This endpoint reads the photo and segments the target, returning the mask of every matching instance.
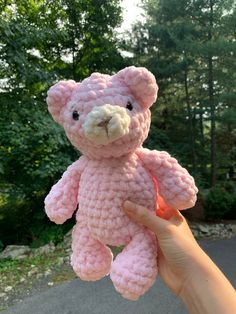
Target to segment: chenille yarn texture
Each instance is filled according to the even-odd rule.
[[[148,135],[150,124],[150,107],[157,99],[158,87],[154,76],[147,69],[132,66],[124,69],[112,76],[96,73],[78,83],[72,80],[59,82],[49,89],[47,99],[48,109],[55,121],[63,127],[69,140],[83,155],[67,169],[60,180],[54,185],[45,200],[45,209],[49,219],[60,225],[71,217],[78,206],[75,225],[72,234],[72,249],[71,264],[76,274],[83,280],[97,280],[109,274],[116,290],[126,298],[132,300],[136,300],[152,286],[157,276],[157,246],[156,239],[153,233],[142,226],[135,223],[127,217],[122,209],[122,204],[126,199],[144,206],[151,211],[176,209],[180,210],[190,208],[195,204],[197,189],[192,178],[187,171],[178,164],[177,160],[171,157],[168,153],[160,151],[152,151],[142,148],[142,144]],[[117,246],[126,246],[123,250],[114,260],[110,248],[106,245]]]

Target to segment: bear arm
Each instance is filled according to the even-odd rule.
[[[174,209],[181,210],[193,207],[197,199],[196,195],[198,191],[193,178],[188,172],[188,171],[179,165],[176,159],[171,157],[167,152],[161,151],[151,150],[140,148],[136,152],[139,157],[142,161],[145,167],[151,174],[156,180],[158,185],[158,192],[167,204]]]
[[[79,188],[79,184],[81,173],[82,173],[86,163],[85,157],[81,157],[80,159],[76,161],[71,165],[67,168],[62,177],[51,189],[51,190],[45,199],[45,209],[46,213],[50,220],[56,223],[56,224],[60,224],[64,223],[67,219],[71,218],[73,214],[77,207],[77,200]]]

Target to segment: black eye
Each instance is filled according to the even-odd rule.
[[[126,107],[127,109],[131,111],[133,108],[133,107],[130,101],[128,101]]]
[[[79,115],[78,111],[75,110],[75,112],[74,110],[72,116],[74,120],[78,120],[79,119]]]

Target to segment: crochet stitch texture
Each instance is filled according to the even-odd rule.
[[[98,280],[109,274],[117,291],[129,300],[136,300],[152,286],[157,276],[157,245],[155,236],[152,232],[130,220],[122,210],[122,204],[126,199],[144,206],[151,211],[176,209],[180,210],[190,208],[195,204],[197,189],[192,178],[187,171],[178,164],[177,160],[171,157],[168,153],[161,151],[152,151],[142,148],[142,144],[148,135],[150,124],[150,106],[156,101],[158,88],[155,77],[145,68],[131,66],[124,69],[112,76],[96,73],[85,79],[80,83],[71,80],[67,81],[60,81],[49,89],[47,99],[48,109],[55,121],[63,127],[69,140],[83,155],[66,170],[62,177],[52,188],[45,200],[45,210],[51,221],[61,224],[71,217],[78,206],[75,225],[72,234],[72,248],[71,265],[78,276],[84,280]],[[110,248],[106,245],[117,246],[125,245],[124,249],[114,260]]]

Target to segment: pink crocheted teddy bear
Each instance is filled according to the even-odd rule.
[[[157,275],[157,243],[154,234],[142,226],[135,223],[128,218],[122,209],[122,204],[126,199],[144,206],[151,211],[156,211],[161,202],[163,209],[171,208],[180,210],[190,208],[195,204],[197,189],[192,178],[187,171],[179,165],[177,161],[165,152],[145,149],[141,146],[148,134],[151,114],[149,108],[156,101],[158,88],[155,78],[147,69],[132,66],[124,69],[112,76],[98,73],[94,73],[80,83],[71,80],[67,81],[61,81],[49,89],[47,98],[48,108],[55,121],[63,127],[70,142],[84,154],[66,170],[62,177],[52,188],[45,200],[45,209],[50,220],[58,224],[64,223],[79,206],[76,215],[76,224],[73,229],[72,236],[72,249],[71,264],[75,272],[81,279],[91,281],[97,280],[109,274],[117,291],[121,293],[127,299],[136,300],[148,290],[153,284]],[[106,245],[115,246],[126,246],[123,250],[114,260],[110,248]]]

